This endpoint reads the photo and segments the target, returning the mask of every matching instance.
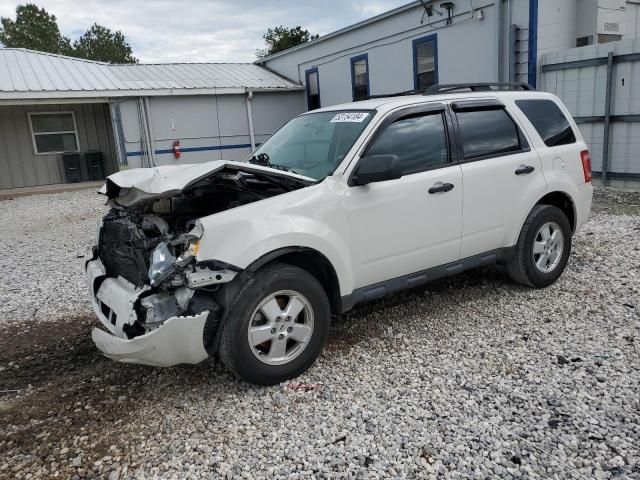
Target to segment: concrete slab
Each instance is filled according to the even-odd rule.
[[[38,186],[3,189],[0,190],[0,199],[7,199],[32,195],[57,193],[87,189],[93,189],[98,190],[104,183],[104,181],[96,181],[92,182],[86,182],[62,184],[44,185]]]

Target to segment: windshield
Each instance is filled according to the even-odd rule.
[[[341,162],[373,117],[374,111],[352,111],[335,111],[306,114],[293,119],[280,129],[253,153],[247,160],[252,163],[268,166],[288,171],[320,180],[331,174]]]

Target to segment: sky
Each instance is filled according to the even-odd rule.
[[[134,55],[143,63],[166,62],[250,62],[256,60],[255,51],[265,46],[262,37],[267,28],[280,25],[291,26],[299,25],[313,33],[323,35],[407,3],[411,0],[265,0],[39,0],[29,0],[56,16],[62,34],[75,40],[95,22],[114,30],[122,30],[132,48]],[[15,18],[15,9],[18,3],[10,0],[0,0],[0,16]]]

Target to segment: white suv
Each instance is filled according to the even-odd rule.
[[[357,304],[489,263],[504,263],[511,278],[530,287],[546,287],[560,276],[568,261],[573,233],[587,220],[592,200],[590,160],[586,145],[568,111],[556,96],[515,86],[497,88],[468,86],[439,88],[447,93],[380,98],[310,111],[291,120],[243,162],[219,161],[123,171],[110,176],[102,190],[113,209],[102,219],[93,256],[87,263],[88,284],[95,312],[106,330],[94,329],[93,339],[104,355],[120,361],[162,366],[199,362],[216,355],[234,372],[252,383],[273,384],[298,375],[311,367],[326,341],[332,316],[349,310]]]

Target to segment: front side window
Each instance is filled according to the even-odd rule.
[[[446,129],[442,113],[430,113],[401,118],[395,121],[386,128],[367,151],[366,156],[375,155],[385,155],[390,154],[398,156],[403,176],[424,171],[448,164],[448,154]]]
[[[279,168],[320,180],[331,174],[344,158],[374,116],[374,111],[352,111],[336,111],[306,114],[295,118],[286,124],[256,150],[247,161],[255,163],[260,162],[275,168]]]
[[[306,75],[306,84],[307,94],[308,110],[314,110],[320,108],[321,104],[320,99],[319,76],[317,68],[307,70]]]
[[[352,90],[353,101],[357,101],[367,99],[369,96],[368,56],[366,54],[351,59]]]
[[[556,103],[550,100],[517,100],[516,104],[532,124],[544,142],[549,147],[576,143],[576,137],[567,119]]]
[[[30,113],[29,116],[34,147],[37,154],[51,154],[74,151],[78,151],[78,137],[75,124],[75,120],[72,112],[59,113]]]
[[[437,39],[436,35],[431,35],[413,41],[414,69],[414,88],[417,90],[425,90],[438,82],[437,61]]]
[[[466,111],[460,111],[456,113],[460,130],[465,161],[488,156],[497,156],[522,150],[518,127],[503,108],[490,110],[486,109]]]

